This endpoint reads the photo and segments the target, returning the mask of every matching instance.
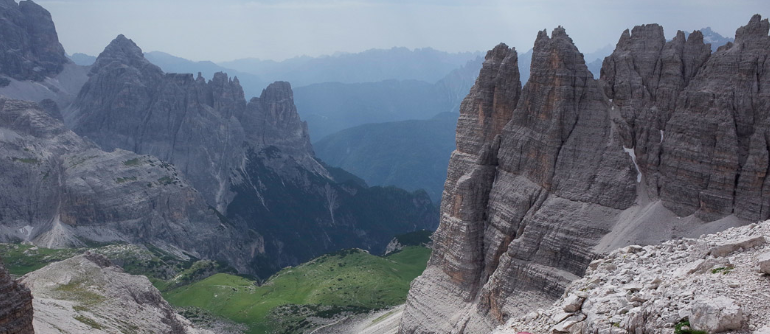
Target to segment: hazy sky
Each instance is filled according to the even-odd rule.
[[[339,52],[358,52],[369,49],[402,46],[410,48],[429,47],[451,52],[487,50],[502,41],[524,53],[532,46],[537,31],[563,25],[583,53],[591,52],[610,43],[614,45],[624,29],[646,23],[660,23],[670,39],[677,30],[693,30],[709,26],[718,33],[732,37],[737,27],[745,24],[755,12],[770,17],[770,0],[726,0],[722,1],[670,0],[593,0],[573,1],[551,0],[424,0],[410,1],[388,0],[82,0],[38,0],[40,4],[51,12],[61,41],[68,53],[80,52],[97,56],[115,36],[121,33],[132,39],[145,51],[161,51],[193,60],[223,61],[250,57],[279,60],[301,55],[315,56]]]

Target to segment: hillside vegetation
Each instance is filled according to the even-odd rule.
[[[270,332],[289,333],[319,325],[306,320],[308,316],[330,318],[347,313],[358,313],[400,304],[405,301],[410,282],[424,271],[430,252],[428,248],[413,246],[386,257],[379,257],[360,250],[347,250],[323,256],[296,267],[283,269],[259,287],[252,281],[235,275],[218,274],[193,284],[173,289],[164,293],[164,297],[175,306],[200,308],[218,316],[245,324],[249,327],[248,333],[263,333]]]

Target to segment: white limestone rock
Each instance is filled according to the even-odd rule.
[[[693,304],[690,319],[691,327],[696,330],[702,330],[711,333],[717,333],[732,330],[736,330],[741,329],[744,319],[742,308],[733,299],[725,297],[717,297],[715,298],[707,298],[696,300]]]

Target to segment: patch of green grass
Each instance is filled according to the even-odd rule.
[[[168,176],[165,176],[160,178],[156,181],[162,185],[169,185],[175,182],[176,181],[172,178]]]
[[[711,273],[714,274],[721,273],[725,275],[730,273],[734,268],[724,267],[718,267],[720,268],[715,268],[711,270]]]
[[[12,161],[17,162],[27,163],[30,164],[38,164],[41,162],[37,159],[33,158],[18,158],[14,157],[13,156]]]
[[[73,318],[89,326],[94,329],[95,329],[99,330],[104,328],[94,320],[85,316],[81,315],[78,315]]]
[[[83,250],[71,249],[49,249],[36,247],[31,245],[11,244],[0,244],[0,256],[9,272],[13,275],[20,276],[30,272],[34,271],[43,267],[49,263],[63,260],[79,254]]]
[[[89,310],[88,307],[81,305],[75,305],[72,307],[75,311],[84,312]]]
[[[413,246],[386,257],[378,257],[359,250],[349,250],[322,256],[296,267],[285,268],[271,277],[261,286],[256,286],[252,280],[230,274],[217,274],[195,283],[167,291],[163,296],[173,305],[183,307],[198,307],[219,316],[247,325],[250,333],[263,333],[279,330],[276,323],[269,320],[271,312],[279,306],[291,304],[299,306],[317,305],[324,306],[338,306],[346,308],[319,308],[318,311],[330,316],[340,312],[353,312],[387,307],[403,303],[406,298],[410,282],[424,271],[430,252],[428,248]],[[291,325],[304,328],[303,318]]]
[[[75,167],[79,165],[88,160],[95,158],[97,156],[89,156],[87,157],[77,156],[70,159],[70,161],[71,167]]]
[[[699,330],[694,330],[690,328],[689,318],[684,318],[679,321],[675,326],[674,334],[709,334],[705,331]]]
[[[140,159],[138,158],[132,158],[134,159],[127,160],[122,163],[126,166],[136,166],[140,165]]]
[[[65,299],[79,302],[82,306],[86,306],[98,304],[104,301],[106,297],[88,290],[89,283],[85,281],[74,281],[66,284],[60,285],[54,289]]]

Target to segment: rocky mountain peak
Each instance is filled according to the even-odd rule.
[[[201,75],[166,73],[146,60],[138,46],[124,36],[118,36],[98,58],[89,78],[72,106],[62,111],[64,118],[75,132],[88,138],[105,150],[121,149],[158,157],[165,166],[176,166],[180,175],[184,175],[205,200],[247,239],[253,241],[249,254],[234,251],[241,259],[233,259],[259,275],[269,275],[284,265],[293,265],[324,252],[350,246],[383,249],[392,236],[370,232],[371,219],[349,208],[366,199],[356,195],[369,191],[365,188],[349,191],[336,184],[328,170],[315,159],[306,124],[299,117],[290,84],[279,81],[266,88],[259,97],[247,103],[239,80],[217,72],[208,83]],[[403,233],[402,228],[416,228],[435,223],[434,206],[416,201],[406,207],[415,214],[403,221],[415,224],[388,227]],[[290,244],[297,239],[296,226],[302,226],[301,244]],[[419,194],[405,194],[404,198],[418,199]],[[373,194],[377,199],[385,195]]]
[[[544,30],[538,33],[532,58],[530,79],[522,89],[496,96],[490,104],[509,98],[519,102],[487,114],[482,97],[501,90],[501,82],[517,82],[514,72],[495,71],[496,75],[486,75],[494,63],[487,58],[478,80],[463,104],[457,130],[457,149],[450,160],[441,211],[441,225],[434,235],[434,250],[426,272],[412,283],[399,333],[482,333],[513,315],[521,315],[543,306],[542,301],[558,299],[570,281],[580,278],[596,255],[635,243],[652,244],[678,237],[691,237],[770,217],[768,205],[768,111],[768,94],[763,89],[770,86],[767,58],[770,48],[768,21],[756,16],[745,27],[738,29],[735,47],[720,48],[714,55],[701,32],[679,34],[667,43],[661,25],[642,25],[623,32],[612,55],[604,59],[600,80],[594,80],[577,49],[562,29],[556,28],[549,38]],[[512,116],[492,142],[480,127],[491,114]]]
[[[511,52],[511,48],[504,43],[500,43],[491,50],[488,51],[484,59],[488,61],[493,60],[502,61]]]
[[[750,20],[747,25],[740,28],[736,31],[735,43],[737,44],[745,42],[751,39],[761,38],[768,39],[768,33],[770,30],[770,22],[768,22],[768,19],[762,19],[761,15],[755,13]]]
[[[92,67],[91,73],[95,73],[109,64],[116,63],[121,66],[129,66],[137,68],[150,68],[156,72],[162,72],[159,67],[155,66],[145,59],[142,50],[130,39],[121,34],[114,38],[97,58]]]
[[[559,26],[553,30],[551,34],[551,39],[563,37],[569,38],[568,33],[567,35],[566,30],[564,27],[560,26]],[[571,37],[570,40],[571,42]]]
[[[521,88],[520,76],[518,66],[518,55],[515,49],[509,48],[505,43],[501,43],[487,53],[475,85],[471,92],[473,99],[466,98],[461,105],[459,122],[465,125],[458,128],[457,145],[459,150],[465,153],[476,155],[487,145],[491,144],[494,138],[501,132],[503,127],[511,118],[511,109],[518,101],[518,93]]]
[[[272,146],[280,149],[284,152],[299,155],[314,155],[306,122],[301,120],[294,103],[291,85],[287,82],[278,81],[271,84],[263,90],[259,98],[252,98],[248,104],[246,115],[242,120],[246,129],[261,129],[262,133],[247,131],[247,137],[253,143],[257,143],[261,146]],[[322,171],[321,167],[309,161],[309,170]],[[323,176],[327,172],[321,172]]]
[[[59,41],[54,24],[48,11],[32,1],[21,1],[18,5],[12,0],[0,1],[0,31],[4,31],[0,38],[0,76],[6,76],[18,80],[32,80],[39,81],[57,74],[63,70],[63,66],[69,62]]]
[[[293,94],[290,82],[280,81],[272,83],[265,88],[260,96],[260,100],[270,101],[275,102],[283,101],[289,99],[293,100]]]

